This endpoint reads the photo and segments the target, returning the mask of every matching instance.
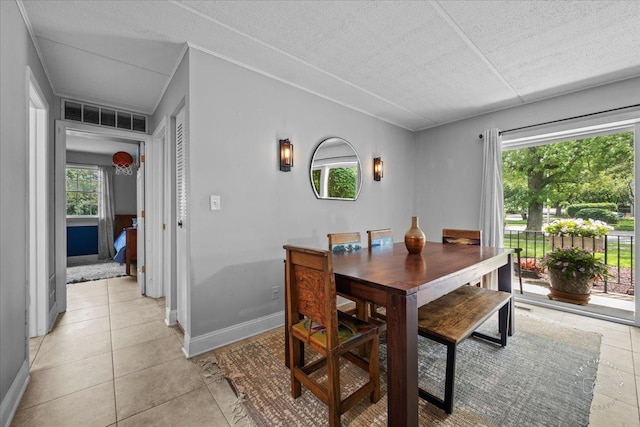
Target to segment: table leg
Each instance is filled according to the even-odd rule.
[[[387,297],[387,345],[388,399],[388,426],[418,426],[418,379],[417,342],[418,337],[417,322],[417,298],[416,294],[407,296],[393,294]]]
[[[498,289],[512,294],[513,266],[513,259],[512,254],[508,254],[508,263],[498,268]],[[511,314],[509,318],[508,329],[508,335],[511,336],[515,333],[515,324],[514,301],[512,297],[510,304],[509,311]],[[504,325],[505,321],[504,317],[508,315],[506,309],[501,309],[499,313],[500,318],[499,325]]]

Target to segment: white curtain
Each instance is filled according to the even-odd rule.
[[[504,234],[503,192],[501,135],[498,129],[487,129],[483,135],[483,174],[480,207],[480,222],[479,226],[482,231],[483,246],[502,247]],[[498,289],[497,280],[497,273],[490,276],[492,276],[484,286],[494,289]]]
[[[113,185],[113,180],[114,174],[112,166],[99,166],[100,176],[100,188],[98,208],[98,259],[104,259],[113,258],[115,255],[114,240],[114,208]]]

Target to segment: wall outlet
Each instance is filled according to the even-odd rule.
[[[273,286],[272,289],[272,299],[274,300],[278,299],[279,290],[279,286]]]

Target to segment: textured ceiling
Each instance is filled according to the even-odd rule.
[[[640,75],[640,1],[395,1],[391,2],[259,1],[153,1],[23,1],[24,9],[55,93],[61,96],[116,106],[149,114],[155,109],[187,44],[350,107],[413,131],[488,112]]]

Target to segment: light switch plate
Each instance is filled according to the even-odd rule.
[[[210,210],[215,211],[215,210],[219,210],[221,209],[220,204],[220,196],[218,195],[211,195],[210,198]]]

